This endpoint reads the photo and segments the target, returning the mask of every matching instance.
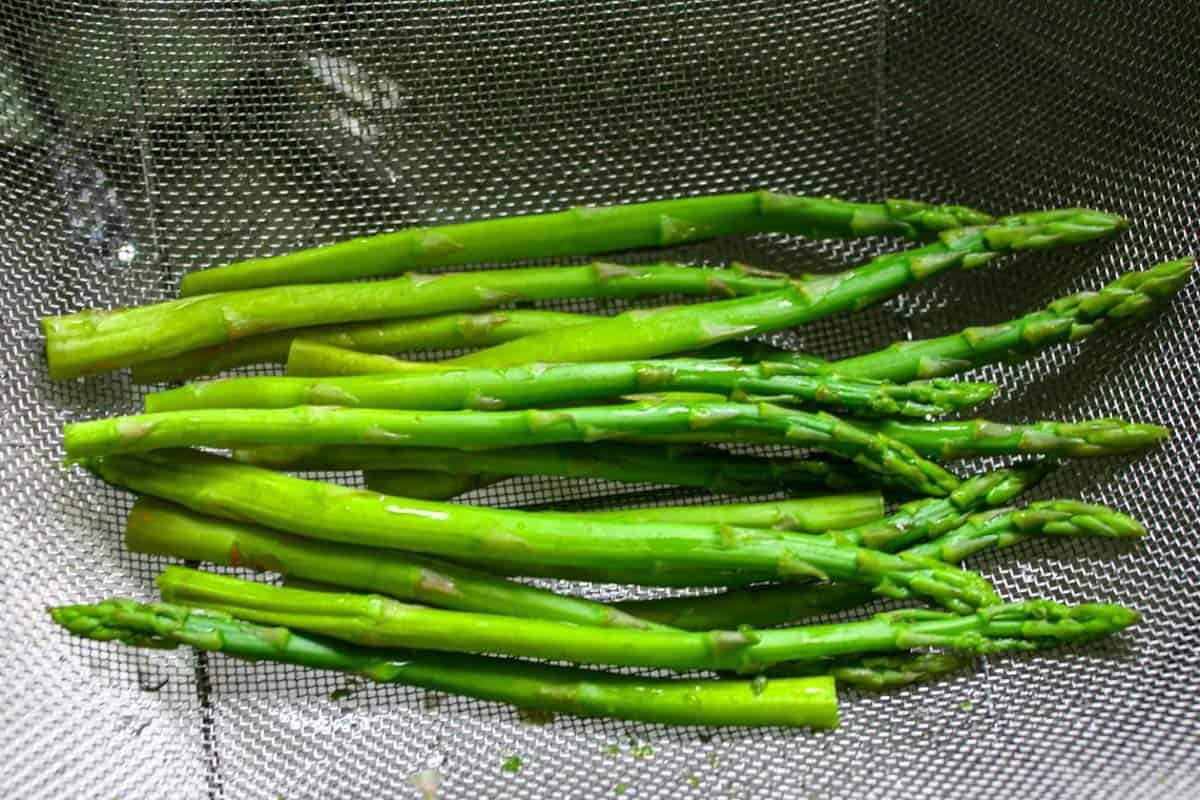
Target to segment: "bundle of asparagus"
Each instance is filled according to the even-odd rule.
[[[1191,274],[1191,258],[1137,272],[1015,320],[834,362],[766,347],[747,338],[865,307],[950,268],[975,266],[1007,253],[1087,241],[1120,231],[1125,220],[1088,209],[1051,210],[998,218],[967,208],[903,201],[869,204],[755,192],[572,211],[405,231],[190,274],[180,300],[134,309],[83,312],[44,320],[50,375],[60,379],[131,366],[136,383],[186,379],[254,363],[287,364],[288,377],[234,377],[150,393],[143,414],[73,423],[64,430],[67,457],[107,482],[138,494],[125,531],[131,551],[277,573],[283,587],[172,565],[159,578],[163,604],[117,599],[51,609],[52,618],[76,635],[138,646],[192,646],[241,658],[298,664],[557,712],[684,724],[835,726],[837,684],[882,691],[963,668],[968,656],[1047,647],[1119,632],[1138,617],[1120,606],[1003,601],[984,577],[959,565],[975,553],[1043,536],[1139,537],[1146,531],[1118,511],[1065,499],[1011,506],[1054,465],[1043,459],[961,478],[939,462],[983,454],[1083,458],[1135,452],[1166,438],[1165,427],[1113,419],[1021,423],[929,419],[970,409],[993,396],[996,386],[949,379],[979,365],[1021,358],[1143,314],[1177,292]],[[722,270],[669,264],[518,268],[354,281],[429,267],[608,252],[765,231],[824,237],[887,235],[929,240],[835,275],[792,278],[741,265]],[[767,501],[583,512],[495,509],[442,500],[521,474],[687,486],[717,494],[790,494]],[[518,576],[657,586],[724,587],[719,593],[607,604],[513,580]],[[671,294],[732,298],[600,317],[507,306],[532,301]],[[852,611],[879,597],[933,603],[856,620],[794,627],[807,617]],[[711,671],[711,678],[652,678],[540,664],[530,658],[598,665]],[[467,346],[484,348],[441,362],[400,361],[396,352]],[[288,475],[286,471],[361,471],[368,489]],[[729,444],[786,445],[776,456],[734,454]],[[884,516],[886,496],[921,496]],[[186,448],[230,448],[230,456]]]

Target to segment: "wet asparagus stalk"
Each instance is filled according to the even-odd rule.
[[[389,549],[343,545],[294,535],[246,523],[224,520],[196,513],[180,506],[145,497],[137,500],[126,522],[125,541],[131,551],[237,567],[244,566],[388,595],[433,606],[482,613],[502,613],[508,616],[558,620],[583,625],[654,628],[661,627],[600,603],[559,594],[496,577],[459,565]]]
[[[287,408],[306,404],[385,409],[496,410],[595,401],[645,392],[712,392],[734,401],[769,398],[774,404],[829,408],[867,416],[928,416],[959,411],[989,399],[995,390],[994,385],[940,380],[897,384],[859,379],[808,375],[798,368],[767,362],[755,365],[697,359],[664,359],[643,361],[570,364],[538,364],[501,368],[433,368],[415,372],[316,379],[291,377],[245,377],[192,383],[178,388],[149,394],[144,401],[147,412],[224,408]]]
[[[135,365],[132,370],[132,381],[141,384],[185,380],[252,364],[283,364],[287,361],[293,340],[302,339],[311,344],[331,345],[368,354],[383,354],[423,350],[442,350],[490,346],[537,333],[592,321],[594,317],[580,314],[539,310],[513,310],[477,313],[454,313],[430,316],[300,328],[249,337],[180,354],[172,358]]]
[[[265,447],[234,451],[235,459],[267,468],[301,471],[363,470],[374,476],[384,476],[389,471],[432,470],[457,476],[479,472],[501,475],[546,475],[640,483],[654,483],[698,488],[721,494],[765,494],[780,490],[842,491],[862,487],[866,476],[848,465],[809,458],[770,458],[740,455],[700,445],[623,445],[607,441],[582,445],[566,444],[472,451],[445,448],[393,447],[369,445],[286,447]],[[380,492],[411,497],[407,492]]]
[[[934,206],[914,201],[896,200],[875,204],[756,191],[562,211],[406,230],[193,272],[184,278],[180,292],[185,296],[286,284],[327,282],[382,276],[432,267],[584,255],[680,244],[739,233],[782,232],[817,238],[836,238],[883,235],[917,238],[934,232],[992,221],[990,215],[960,206]]]
[[[109,600],[93,605],[60,606],[49,610],[54,620],[75,635],[103,641],[116,640],[132,646],[164,648],[182,644],[244,660],[278,662],[346,673],[377,682],[410,685],[548,712],[685,725],[772,725],[836,727],[838,719],[834,679],[828,675],[772,679],[767,681],[646,678],[536,663],[454,653],[366,648],[331,639],[313,637],[281,627],[270,627],[235,619],[229,615],[164,603],[141,604],[126,600]]]
[[[1035,462],[1014,468],[998,470],[969,478],[947,497],[914,501],[900,507],[896,512],[881,520],[831,532],[831,536],[843,543],[891,552],[895,552],[953,530],[966,522],[970,514],[985,508],[1005,505],[1041,480],[1051,467],[1048,462]],[[515,564],[493,559],[477,561],[489,572],[508,575],[527,575],[533,577],[559,577],[603,583],[629,583],[647,585],[686,586],[708,585],[740,586],[756,582],[756,575],[726,570],[717,575],[700,574],[659,565],[651,572],[574,567],[540,570],[528,564]],[[688,613],[695,599],[703,609],[709,600],[684,598],[643,601],[651,614],[664,610],[668,613]],[[819,606],[826,611],[837,610],[842,602],[834,590],[815,598],[803,588],[796,588],[797,603],[808,603],[804,608]],[[731,609],[745,597],[740,613],[754,614],[753,594],[727,593]],[[762,611],[772,620],[780,612]],[[714,608],[726,602],[713,600]],[[630,601],[630,605],[639,605],[642,601]],[[779,592],[781,604],[785,593]]]
[[[1139,619],[1134,611],[1107,603],[1069,607],[1047,601],[995,605],[964,615],[916,609],[880,614],[866,621],[758,631],[751,628],[702,632],[644,631],[619,628],[605,629],[539,620],[511,618],[413,606],[378,595],[335,594],[280,587],[173,566],[161,573],[158,585],[166,602],[199,606],[261,624],[277,625],[373,647],[413,647],[454,652],[489,653],[591,664],[654,667],[679,670],[702,669],[756,672],[783,661],[800,661],[866,653],[904,652],[917,647],[940,647],[978,654],[1032,649],[1101,637],[1122,630]]]
[[[959,485],[956,477],[883,434],[865,433],[857,425],[831,415],[783,408],[769,404],[705,403],[640,403],[624,405],[517,411],[408,411],[305,406],[283,409],[205,409],[119,417],[69,424],[63,429],[67,457],[74,459],[124,452],[139,452],[164,448],[201,446],[242,448],[266,445],[348,445],[357,444],[485,449],[541,444],[592,442],[605,439],[650,440],[684,433],[704,437],[757,435],[778,443],[814,448],[840,456],[922,495],[944,495]]]
[[[632,614],[687,630],[706,630],[739,624],[776,625],[854,608],[871,602],[876,596],[858,586],[826,583],[803,586],[780,585],[734,590],[708,596],[625,602],[618,606]],[[955,564],[980,551],[1011,546],[1036,536],[1089,535],[1107,538],[1136,538],[1145,535],[1145,529],[1132,518],[1107,508],[1068,500],[1037,502],[1024,509],[995,509],[974,515],[961,526],[931,541],[913,546],[907,552]],[[885,550],[894,551],[901,538],[879,543]]]
[[[618,522],[550,512],[527,512],[404,499],[280,474],[196,451],[167,451],[93,459],[88,466],[110,483],[177,503],[202,513],[254,523],[318,539],[409,551],[453,560],[475,561],[497,559],[540,567],[590,567],[631,571],[676,568],[694,574],[739,570],[758,579],[812,577],[861,582],[892,598],[926,597],[957,611],[997,602],[993,589],[977,575],[924,559],[905,558],[847,544],[829,536],[717,525]]]
[[[1164,426],[1144,423],[1133,423],[1113,417],[1073,423],[1043,421],[1027,424],[1003,424],[980,419],[972,420],[905,422],[898,420],[862,420],[862,426],[878,431],[913,448],[924,456],[938,460],[986,455],[1037,454],[1074,458],[1101,457],[1135,452],[1154,446],[1171,435]]]
[[[538,361],[577,362],[644,358],[694,349],[741,336],[797,325],[839,311],[857,309],[891,295],[914,282],[956,267],[977,265],[1002,253],[1086,241],[1115,232],[1126,224],[1121,218],[1088,210],[1067,209],[1003,218],[991,226],[945,231],[937,243],[881,257],[848,272],[796,280],[745,270],[714,270],[663,265],[632,267],[602,264],[431,275],[412,274],[382,282],[294,285],[199,296],[126,310],[85,312],[42,319],[51,378],[64,378],[153,361],[242,338],[298,327],[484,309],[514,302],[572,297],[623,297],[676,292],[693,293],[766,293],[737,301],[623,314],[614,318],[527,337],[455,359],[459,365],[501,366]]]

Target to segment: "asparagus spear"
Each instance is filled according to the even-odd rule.
[[[830,461],[790,458],[766,458],[736,455],[722,450],[696,445],[628,445],[600,442],[584,445],[551,445],[475,451],[441,448],[362,446],[269,447],[235,451],[235,459],[272,469],[329,471],[364,470],[376,474],[389,470],[433,470],[455,474],[474,472],[515,475],[543,475],[653,483],[700,488],[719,494],[764,494],[783,489],[845,490],[862,487],[862,475]]]
[[[1027,424],[1003,424],[982,420],[911,422],[892,420],[862,420],[862,427],[875,430],[907,445],[928,458],[945,459],[985,455],[1029,454],[1033,453],[1076,458],[1109,456],[1139,451],[1155,445],[1170,435],[1169,430],[1162,426],[1143,423],[1131,423],[1117,418],[1104,418],[1075,423],[1044,421]]]
[[[234,619],[228,615],[160,603],[145,605],[126,600],[110,600],[94,605],[61,606],[49,610],[54,620],[77,636],[144,647],[170,647],[183,644],[245,660],[287,663],[351,674],[379,683],[398,683],[556,713],[689,725],[775,725],[836,727],[838,716],[834,680],[828,676],[776,679],[767,681],[674,679],[648,678],[481,656],[367,648]]]
[[[487,309],[514,302],[581,297],[640,297],[671,293],[732,296],[777,291],[793,284],[787,276],[743,269],[712,269],[666,264],[635,266],[597,263],[578,267],[540,267],[434,275],[412,274],[382,282],[284,286],[194,297],[115,311],[88,311],[42,319],[51,378],[64,378],[165,359],[200,348],[216,346],[247,337],[311,326]]]
[[[70,458],[188,446],[239,447],[266,445],[359,444],[490,449],[537,444],[592,442],[606,438],[647,439],[698,431],[705,437],[726,433],[762,435],[771,441],[810,447],[839,455],[921,494],[942,495],[959,485],[956,477],[881,434],[864,434],[861,428],[837,417],[762,404],[637,404],[520,411],[406,411],[307,406],[284,409],[205,409],[119,417],[69,424],[64,429],[65,449]]]
[[[956,610],[996,602],[992,588],[976,575],[925,560],[904,558],[841,543],[827,536],[713,525],[613,522],[550,512],[526,512],[403,499],[336,485],[295,478],[194,451],[170,451],[96,459],[88,465],[110,483],[181,504],[195,511],[258,524],[319,539],[397,549],[457,560],[497,558],[540,566],[576,566],[638,570],[678,568],[702,575],[705,571],[740,570],[759,578],[826,576],[871,585],[891,598],[928,597]]]
[[[964,524],[971,513],[983,508],[1004,505],[1041,480],[1051,467],[1047,462],[1036,462],[1028,465],[986,473],[965,481],[946,498],[915,501],[902,506],[893,514],[882,520],[832,532],[829,536],[845,544],[894,552],[927,539],[939,536]],[[669,570],[662,565],[650,572],[576,567],[539,569],[536,565],[512,563],[488,557],[474,561],[491,573],[536,577],[557,577],[596,582],[678,586],[713,585],[740,586],[756,582],[756,575],[725,570],[717,574],[698,574],[684,570]],[[645,601],[632,601],[632,605],[644,604],[649,612],[684,613],[691,607],[694,597]],[[825,611],[838,610],[844,603],[833,594],[815,599],[801,591],[797,591],[798,602],[811,605],[820,602]],[[753,610],[753,595],[746,595],[745,609]],[[739,600],[737,595],[729,592],[731,606]]]
[[[420,371],[434,368],[447,362],[422,362],[399,359],[389,355],[357,351],[338,346],[297,338],[291,342],[286,361],[286,371],[289,376],[298,377],[335,376],[349,376]]]
[[[510,618],[412,606],[378,595],[333,594],[273,586],[172,566],[159,575],[158,585],[166,602],[197,605],[253,622],[277,625],[375,647],[405,647],[475,653],[481,652],[583,663],[654,667],[680,670],[703,669],[755,672],[783,661],[799,661],[865,653],[905,651],[915,647],[940,647],[980,654],[1037,648],[1099,637],[1121,630],[1139,619],[1134,611],[1118,606],[1097,604],[1069,607],[1047,601],[995,605],[967,615],[913,609],[877,615],[865,621],[787,629],[687,632],[608,629],[598,636],[595,628],[540,620]]]
[[[289,534],[246,523],[221,520],[144,496],[135,503],[126,524],[125,541],[131,551],[237,567],[243,566],[380,593],[433,606],[485,613],[502,613],[509,616],[551,619],[584,625],[659,628],[601,603],[561,595],[499,578],[458,565],[385,549],[342,545]]]
[[[688,630],[705,630],[742,624],[759,625],[776,625],[850,609],[871,602],[876,597],[861,587],[847,584],[817,584],[804,586],[774,586],[742,589],[700,597],[686,597],[620,603],[619,607],[637,616]],[[1026,510],[995,509],[974,515],[964,524],[932,541],[914,546],[907,551],[922,558],[933,558],[954,563],[985,549],[1011,546],[1038,535],[1094,535],[1109,538],[1135,538],[1144,535],[1144,528],[1128,516],[1104,507],[1064,500],[1033,503]]]
[[[776,404],[832,407],[870,416],[891,415],[924,416],[948,413],[981,403],[994,393],[994,385],[941,380],[896,384],[858,379],[806,375],[794,366],[768,363],[748,365],[698,359],[662,359],[643,361],[570,364],[536,364],[502,368],[437,368],[409,373],[332,378],[244,377],[193,383],[174,389],[151,393],[145,399],[146,412],[223,408],[286,408],[303,405],[329,405],[383,409],[500,410],[599,400],[646,392],[713,392],[728,399],[767,398]]]
[[[1115,323],[1143,315],[1170,298],[1185,285],[1193,269],[1195,258],[1182,258],[1144,271],[1128,273],[1097,291],[1083,292],[1059,299],[1042,311],[992,326],[968,328],[960,333],[938,338],[899,343],[876,352],[825,364],[822,371],[842,375],[898,381],[949,375],[997,361],[1016,361],[1056,344],[1078,340]]]
[[[992,226],[943,232],[938,241],[919,248],[881,256],[860,267],[837,274],[806,277],[785,290],[750,298],[648,311],[635,311],[560,331],[550,331],[492,347],[454,359],[455,365],[504,366],[542,361],[577,362],[639,359],[695,350],[721,342],[801,325],[834,313],[860,309],[890,296],[915,282],[955,267],[973,267],[1004,253],[1088,241],[1114,232],[1127,225],[1121,218],[1092,211],[1064,210],[1005,217]]]
[[[843,529],[875,521],[883,517],[884,505],[882,495],[876,491],[851,494],[760,502],[756,503],[655,507],[606,511],[568,512],[578,517],[625,522],[677,522],[703,524],[721,524],[745,527],[816,533]]]
[[[398,231],[268,258],[245,261],[189,274],[183,280],[181,292],[186,296],[292,283],[311,283],[380,276],[432,267],[584,255],[680,244],[733,234],[775,231],[820,238],[896,235],[917,238],[931,232],[989,222],[991,216],[960,206],[932,206],[914,201],[894,200],[879,204],[854,203],[834,199],[803,197],[756,191],[564,211]]]
[[[839,684],[872,691],[885,691],[935,679],[947,674],[964,669],[970,661],[968,657],[955,653],[917,653],[897,655],[880,655],[819,661],[789,662],[775,665],[767,673],[772,676],[814,676],[822,674],[832,675]]]
[[[370,471],[363,475],[365,484],[369,490],[385,494],[427,500],[449,500],[470,491],[486,487],[505,480],[508,476],[485,473],[457,473],[415,470]]]
[[[370,353],[392,353],[419,350],[451,349],[488,346],[557,328],[580,324],[595,319],[587,315],[540,310],[508,310],[473,314],[460,313],[359,323],[301,328],[249,337],[180,354],[176,357],[135,365],[132,371],[133,382],[141,384],[185,380],[251,364],[287,362],[291,343],[297,339]]]

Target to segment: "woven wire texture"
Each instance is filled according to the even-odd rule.
[[[999,213],[1069,204],[1127,214],[1136,224],[1118,238],[1080,248],[1014,258],[938,280],[870,310],[799,330],[792,343],[830,358],[1008,318],[1132,269],[1200,251],[1200,4],[1179,2],[807,0],[499,2],[301,2],[297,0],[47,2],[0,0],[0,446],[0,625],[0,796],[15,798],[418,798],[409,776],[434,769],[442,798],[763,798],[1196,797],[1200,792],[1197,485],[1200,297],[1193,285],[1155,318],[1012,366],[976,372],[1004,389],[983,414],[1009,420],[1117,415],[1172,425],[1175,437],[1144,457],[1072,463],[1037,492],[1110,504],[1147,522],[1146,542],[1036,541],[974,562],[1007,597],[1123,602],[1145,614],[1141,626],[1113,640],[1039,655],[990,659],[955,677],[880,696],[843,690],[843,725],[836,732],[709,730],[566,718],[534,721],[504,706],[393,686],[360,686],[343,697],[344,677],[180,651],[158,653],[70,639],[47,620],[45,605],[123,596],[149,600],[160,559],[126,553],[119,534],[132,498],[62,464],[62,423],[134,410],[143,395],[124,373],[50,384],[36,321],[42,315],[168,299],[186,270],[420,224],[753,188],[869,199],[891,196],[970,204]],[[899,245],[885,241],[816,242],[759,235],[682,248],[671,255],[700,264],[738,260],[789,271],[832,271]],[[613,506],[687,499],[658,487],[526,478],[472,494],[472,501],[511,506]],[[603,600],[630,595],[618,586],[575,587]]]

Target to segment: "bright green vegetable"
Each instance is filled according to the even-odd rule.
[[[783,661],[799,661],[865,653],[904,651],[917,647],[941,647],[980,654],[1037,648],[1109,635],[1137,621],[1139,615],[1124,607],[1098,604],[1069,607],[1047,601],[995,605],[967,615],[913,609],[877,615],[870,620],[786,629],[688,632],[605,629],[539,620],[510,618],[412,606],[378,595],[331,594],[274,586],[172,566],[159,575],[159,588],[167,602],[195,605],[263,624],[279,625],[374,647],[414,647],[455,652],[481,652],[582,663],[654,667],[680,670],[705,669],[756,672]]]
[[[794,283],[786,276],[744,269],[714,269],[665,264],[632,266],[598,263],[572,267],[539,267],[433,275],[412,274],[382,282],[294,285],[199,296],[132,308],[107,311],[90,310],[42,319],[51,378],[64,378],[165,359],[199,349],[275,332],[322,325],[428,316],[447,312],[484,310],[516,302],[567,298],[638,297],[677,293],[696,295],[734,296],[777,291]]]
[[[369,490],[402,497],[431,500],[449,500],[470,491],[486,487],[504,480],[509,476],[484,473],[456,473],[416,470],[390,470],[364,473],[364,482]]]
[[[847,610],[870,602],[876,598],[870,591],[848,584],[817,584],[804,586],[779,585],[728,591],[720,594],[622,603],[619,607],[638,617],[689,630],[706,630],[746,624],[760,626],[784,624],[811,617]],[[915,545],[907,551],[920,557],[956,563],[979,551],[1011,546],[1038,535],[1091,535],[1109,538],[1135,538],[1144,535],[1145,529],[1130,517],[1107,508],[1071,501],[1059,500],[1035,503],[1026,509],[995,509],[974,515],[964,524],[930,542]],[[885,550],[894,551],[900,539],[879,543]]]
[[[843,529],[865,524],[883,518],[884,500],[878,491],[851,494],[760,502],[753,503],[654,507],[608,511],[570,512],[576,516],[614,521],[635,522],[677,522],[703,524],[717,524],[816,533]]]
[[[319,539],[402,550],[455,560],[475,561],[497,559],[544,567],[590,567],[637,571],[678,569],[691,575],[736,570],[757,578],[827,577],[867,584],[892,598],[929,597],[951,608],[963,609],[995,602],[994,590],[977,575],[932,562],[902,558],[838,542],[830,536],[715,525],[616,522],[551,512],[527,512],[405,499],[279,474],[196,451],[169,451],[94,459],[88,466],[110,483],[177,503],[206,514],[258,524]]]
[[[796,197],[763,190],[563,211],[397,231],[267,258],[254,259],[192,273],[184,277],[180,293],[186,296],[284,284],[328,282],[380,276],[433,267],[584,255],[680,244],[734,234],[774,231],[819,238],[895,235],[917,238],[927,233],[990,222],[991,216],[960,206],[933,206],[913,201],[893,200],[880,204],[855,203],[828,198]]]
[[[900,507],[897,512],[879,521],[832,532],[831,537],[846,544],[893,552],[943,534],[964,524],[971,513],[983,508],[1004,505],[1041,480],[1051,467],[1048,463],[1036,462],[1025,466],[986,473],[965,481],[946,498],[915,501]],[[489,572],[540,577],[558,577],[605,583],[628,583],[650,585],[690,586],[706,584],[736,586],[755,582],[756,576],[726,571],[719,574],[690,574],[676,569],[668,573],[662,567],[647,573],[599,568],[539,569],[534,565],[507,563],[502,560],[486,559],[478,562]],[[627,602],[622,606],[644,607],[648,615],[693,617],[711,604],[717,608],[734,607],[740,595],[728,593],[712,597],[732,597],[729,601],[711,601],[689,597]],[[815,598],[803,588],[796,588],[796,598],[808,608],[819,602],[825,611],[838,609],[842,601],[823,596]],[[747,615],[756,613],[752,595],[745,595],[746,601],[737,611]],[[766,618],[774,619],[780,612],[763,610]],[[725,625],[700,625],[707,628]]]
[[[862,425],[906,444],[928,458],[945,459],[986,455],[1039,454],[1076,458],[1109,456],[1134,452],[1154,446],[1171,435],[1169,429],[1158,425],[1128,422],[1120,419],[1106,418],[1074,423],[1044,421],[1027,424],[1004,424],[981,420],[910,422],[895,420],[863,420]]]
[[[995,386],[942,380],[901,384],[803,374],[798,368],[777,364],[746,365],[699,359],[662,359],[646,361],[572,364],[538,364],[501,368],[433,368],[416,372],[312,379],[293,377],[243,377],[192,383],[178,388],[149,394],[144,401],[147,412],[221,408],[287,408],[306,404],[385,409],[496,410],[599,401],[631,394],[654,392],[712,392],[731,400],[767,399],[776,404],[837,408],[868,416],[928,416],[961,410],[989,399]]]
[[[839,684],[871,691],[885,691],[936,679],[944,675],[964,669],[971,662],[969,657],[955,653],[915,653],[917,654],[883,655],[831,659],[820,661],[786,662],[776,665],[768,670],[768,675],[793,677],[831,674]]]
[[[608,442],[580,445],[568,444],[471,451],[444,448],[394,447],[367,445],[291,447],[267,447],[235,451],[234,457],[244,462],[275,469],[324,471],[365,470],[372,476],[382,476],[389,470],[434,470],[459,476],[474,472],[509,475],[542,475],[653,483],[700,488],[721,494],[765,494],[784,489],[794,490],[837,491],[861,488],[865,476],[851,467],[824,460],[789,458],[768,458],[739,455],[699,445],[625,445]],[[383,492],[408,496],[404,492]]]
[[[416,372],[434,368],[447,362],[424,362],[399,359],[389,355],[357,351],[338,346],[296,338],[291,342],[286,361],[286,371],[289,376],[298,377],[333,376],[356,376],[387,373]]]
[[[801,325],[843,311],[858,310],[895,294],[913,283],[956,267],[973,267],[1008,252],[1084,242],[1112,233],[1127,225],[1121,218],[1092,211],[1067,209],[1002,218],[991,226],[942,232],[939,241],[914,249],[883,255],[859,267],[839,274],[810,276],[781,291],[749,298],[647,311],[634,311],[587,324],[527,337],[453,359],[454,365],[503,366],[536,362],[582,362],[643,359],[704,348],[717,343]]]
[[[780,408],[767,404],[645,403],[637,404],[520,411],[408,411],[309,406],[280,409],[205,409],[119,417],[69,424],[63,429],[67,457],[74,458],[175,447],[251,447],[265,445],[346,445],[357,444],[491,449],[538,444],[583,443],[606,439],[647,440],[684,433],[708,437],[723,434],[764,436],[771,441],[818,449],[844,457],[919,494],[942,495],[959,485],[956,477],[883,435],[865,433],[857,425],[827,414]]]
[[[49,610],[54,620],[77,636],[100,640],[117,640],[132,646],[163,648],[183,644],[245,660],[287,663],[352,674],[375,682],[404,684],[549,712],[685,725],[777,725],[835,727],[839,718],[833,677],[825,676],[773,679],[768,681],[673,679],[646,678],[513,660],[439,652],[362,648],[334,640],[311,637],[281,627],[267,627],[212,612],[159,603],[146,605],[126,600],[110,600],[94,605],[62,606]]]
[[[454,313],[434,316],[301,328],[249,337],[180,354],[172,358],[140,364],[133,367],[132,380],[140,384],[185,380],[252,364],[288,362],[289,347],[296,339],[369,353],[390,353],[489,346],[545,331],[592,321],[593,317],[581,314],[538,310],[508,310],[482,313]]]
[[[1045,309],[1014,320],[989,326],[968,328],[960,333],[938,338],[898,343],[877,352],[825,364],[821,371],[842,375],[898,381],[949,375],[998,361],[1013,362],[1029,356],[1056,344],[1076,341],[1121,321],[1142,316],[1171,298],[1186,284],[1191,274],[1195,258],[1183,258],[1144,271],[1128,273],[1097,291],[1083,292],[1059,299]]]
[[[600,603],[562,595],[496,577],[457,565],[393,550],[342,545],[289,534],[242,522],[227,521],[199,514],[179,506],[144,497],[139,499],[130,513],[125,530],[125,542],[131,551],[231,566],[243,566],[380,593],[433,606],[485,613],[558,620],[582,625],[658,627]]]

